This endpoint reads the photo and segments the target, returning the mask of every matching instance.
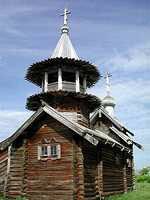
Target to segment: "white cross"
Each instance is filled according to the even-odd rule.
[[[104,77],[106,80],[106,85],[107,95],[110,95],[110,79],[109,79],[112,75],[108,72],[107,72],[105,77]]]
[[[67,25],[68,17],[69,13],[70,14],[72,13],[65,8],[64,11],[64,13],[60,15],[63,16],[64,16],[64,25]]]

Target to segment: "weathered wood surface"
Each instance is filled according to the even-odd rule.
[[[101,144],[97,146],[94,146],[77,135],[73,134],[73,132],[55,120],[44,115],[42,120],[37,123],[32,129],[28,129],[26,144],[21,138],[19,141],[20,147],[18,144],[18,140],[11,150],[10,164],[10,168],[8,176],[6,191],[7,196],[14,197],[18,195],[23,195],[27,196],[29,200],[55,200],[53,199],[62,200],[95,200],[103,196],[125,192],[133,187],[133,183],[132,176],[133,176],[132,167],[128,167],[126,161],[126,157],[124,153],[115,148],[108,145]],[[42,143],[43,139],[50,141],[53,139],[61,145],[61,159],[55,160],[47,159],[49,160],[38,160],[38,145]],[[7,163],[8,151],[4,152],[0,152],[0,174],[4,177],[7,171]],[[4,191],[4,184],[0,184],[0,190]]]
[[[40,128],[37,132],[32,138],[28,140],[27,147],[28,152],[27,153],[28,155],[26,163],[27,163],[26,176],[27,177],[26,184],[26,193],[30,200],[46,199],[53,200],[55,199],[60,200],[67,200],[73,198],[73,170],[72,166],[73,158],[73,152],[72,135],[68,132],[68,129],[59,124],[54,122],[49,122],[48,126],[46,125]],[[51,160],[43,161],[37,159],[38,155],[37,154],[37,147],[41,142],[45,137],[49,140],[54,138],[61,146],[61,159],[55,160]],[[68,133],[67,138],[63,133],[67,134]]]
[[[119,193],[124,192],[124,183],[123,166],[123,162],[121,152],[120,153],[120,154],[115,155],[114,149],[112,147],[112,149],[107,146],[107,147],[103,148],[102,152],[103,160],[103,195],[106,195],[110,193]],[[116,159],[118,159],[117,163],[116,164]],[[119,158],[116,158],[117,157]]]
[[[126,167],[126,171],[127,181],[127,188],[128,190],[132,190],[133,188],[133,171],[132,167]]]
[[[98,175],[97,158],[97,150],[95,146],[95,148],[91,145],[86,142],[85,142],[83,147],[84,165],[84,192],[85,194],[84,199],[87,200],[96,200],[99,196],[98,179]]]
[[[0,153],[0,193],[3,193],[5,189],[5,185],[7,172],[7,168],[8,156],[7,151],[7,150]]]
[[[25,148],[24,143],[23,145],[17,148],[15,148],[15,147],[11,149],[10,160],[10,168],[7,176],[8,176],[6,191],[6,195],[9,196],[13,197],[23,195],[24,179],[24,166],[25,158],[24,151],[25,153]]]
[[[128,141],[127,139],[129,139],[129,137],[127,135],[116,128],[111,126],[114,124],[106,118],[107,117],[104,117],[104,116],[100,118],[96,118],[98,119],[90,125],[95,129],[99,130],[103,132],[109,136],[114,139],[121,144],[126,147],[132,150],[132,149],[131,145],[129,145],[127,141]],[[115,134],[117,133],[121,133],[119,134]],[[123,136],[121,137],[120,135],[121,135]],[[112,131],[115,130],[117,131]],[[126,139],[126,141],[124,140]],[[133,143],[129,143],[131,144]]]
[[[84,200],[84,166],[83,159],[82,148],[81,148],[82,146],[80,141],[78,144],[75,142],[73,142],[73,171],[74,183],[74,187],[73,191],[74,191],[73,199],[76,200]]]

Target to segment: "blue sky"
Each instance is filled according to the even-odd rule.
[[[136,140],[143,144],[145,151],[135,150],[135,163],[137,169],[150,165],[150,81],[149,77],[150,73],[150,0],[128,0],[124,1],[116,0],[84,0],[80,1],[50,0],[12,0],[0,0],[0,70],[1,74],[0,83],[0,89],[1,93],[0,102],[0,141],[13,133],[13,132],[31,113],[25,110],[25,106],[26,98],[31,95],[40,91],[36,86],[24,80],[25,73],[29,65],[36,61],[49,58],[60,36],[60,30],[63,20],[59,15],[63,12],[64,7],[68,7],[72,12],[69,22],[70,26],[70,36],[74,46],[80,58],[87,60],[97,65],[102,74],[106,71],[109,70],[113,76],[112,80],[112,93],[117,102],[115,114],[131,131],[134,131]],[[102,78],[93,89],[88,91],[102,98],[105,94],[105,84]]]

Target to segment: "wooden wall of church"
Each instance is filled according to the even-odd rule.
[[[103,163],[103,195],[109,195],[124,192],[124,175],[123,171],[124,165],[122,152],[119,152],[115,151],[115,148],[110,148],[109,146],[105,146],[102,151]]]
[[[33,134],[33,136],[27,139],[18,146],[13,145],[11,152],[10,167],[7,181],[5,180],[7,168],[7,151],[0,153],[0,173],[3,178],[0,179],[0,191],[5,189],[7,196],[12,196],[25,195],[30,200],[55,200],[53,199],[62,200],[74,200],[95,200],[102,196],[120,193],[132,189],[133,185],[132,175],[133,177],[132,167],[129,167],[126,162],[125,154],[119,150],[108,145],[103,145],[101,144],[96,147],[87,142],[76,135],[72,134],[70,130],[54,120],[46,120],[36,132],[30,130],[29,134]],[[57,160],[38,160],[38,147],[42,140],[50,141],[53,139],[61,145],[61,158]],[[7,187],[5,187],[4,183],[7,183]]]
[[[7,170],[7,162],[8,158],[7,149],[6,151],[0,152],[0,193],[3,193],[5,189],[6,180]]]
[[[84,190],[84,164],[83,159],[84,161],[82,150],[82,139],[80,142],[80,140],[76,138],[74,142],[73,143],[73,173],[74,181],[73,196],[73,200],[84,200],[85,191]]]
[[[133,188],[133,168],[131,167],[126,166],[126,170],[127,184],[127,190],[132,190]]]
[[[83,150],[84,164],[84,184],[85,200],[89,200],[91,199],[95,200],[99,197],[99,193],[98,180],[99,180],[98,173],[98,167],[97,152],[97,148],[86,142],[84,142]]]
[[[73,166],[72,168],[73,160],[73,151],[72,134],[68,130],[68,129],[64,127],[57,122],[52,121],[43,126],[42,126],[32,138],[28,140],[27,147],[26,175],[25,193],[26,193],[28,198],[32,200],[55,200],[53,199],[62,200],[74,199],[73,198],[74,181],[73,174]],[[61,146],[61,159],[55,160],[47,159],[49,160],[38,160],[38,152],[37,148],[40,143],[45,137],[47,141],[48,140],[55,139]]]
[[[25,158],[25,146],[24,144],[20,144],[22,145],[17,147],[13,147],[11,148],[10,159],[10,166],[8,170],[8,174],[6,190],[6,196],[13,197],[24,195],[24,182]]]

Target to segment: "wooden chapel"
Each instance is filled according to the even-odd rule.
[[[26,105],[27,109],[34,111],[33,115],[13,134],[8,138],[0,143],[0,192],[8,197],[24,196],[30,200],[97,200],[109,195],[126,192],[133,189],[134,182],[133,177],[133,146],[134,144],[140,148],[142,148],[140,144],[136,143],[133,138],[133,133],[128,130],[125,126],[116,119],[114,112],[115,101],[110,94],[110,89],[109,74],[106,75],[107,85],[107,96],[102,100],[95,96],[87,93],[86,90],[94,85],[100,79],[100,73],[96,66],[79,58],[70,40],[68,23],[67,19],[70,12],[65,8],[64,15],[64,22],[61,31],[61,36],[51,57],[46,60],[32,64],[27,70],[26,79],[41,88],[41,93],[28,97]]]

